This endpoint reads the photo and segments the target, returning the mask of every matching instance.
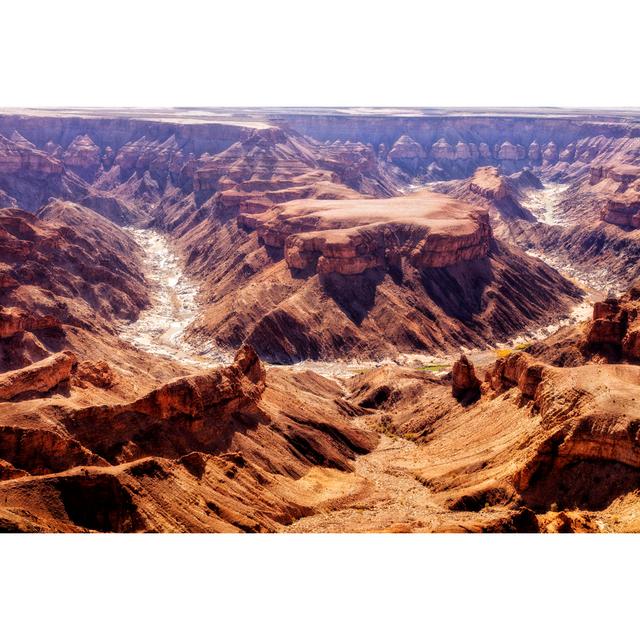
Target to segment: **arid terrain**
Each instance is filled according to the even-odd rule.
[[[67,110],[0,110],[0,532],[639,532],[640,522],[640,110],[257,109]]]

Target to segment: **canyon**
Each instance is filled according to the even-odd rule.
[[[637,394],[640,388],[640,113],[630,110],[244,109],[0,110],[0,531],[31,532],[466,532],[639,531],[640,483]]]

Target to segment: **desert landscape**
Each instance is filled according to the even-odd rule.
[[[0,109],[0,532],[639,532],[640,523],[640,110],[347,108],[175,109]]]

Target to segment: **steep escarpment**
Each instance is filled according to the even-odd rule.
[[[0,209],[0,240],[3,249],[1,267],[5,284],[1,292],[1,303],[6,306],[19,306],[26,311],[55,316],[62,322],[79,326],[94,325],[101,320],[110,321],[116,318],[132,318],[148,301],[140,264],[140,250],[128,235],[91,210],[74,204],[55,200],[42,210],[39,217],[18,209]]]
[[[133,320],[149,302],[149,295],[142,269],[142,252],[128,234],[91,210],[76,204],[55,200],[40,211],[39,216],[17,209],[0,209],[0,371],[11,370],[36,362],[61,349],[72,348],[84,354],[100,351],[113,353],[117,346],[116,332],[119,322]]]
[[[541,117],[531,114],[462,113],[456,114],[416,109],[414,113],[381,114],[335,113],[286,114],[278,119],[298,131],[320,140],[355,140],[372,144],[382,158],[413,175],[425,175],[435,180],[469,177],[478,166],[491,165],[498,166],[503,174],[511,174],[525,167],[535,168],[549,179],[557,179],[560,175],[588,173],[588,165],[597,158],[605,159],[613,155],[637,153],[638,125],[632,120],[604,112],[597,115],[546,114]]]
[[[26,140],[9,140],[0,135],[0,203],[7,207],[19,207],[29,210],[34,210],[46,204],[51,197],[87,204],[111,218],[115,217],[130,221],[136,218],[137,214],[124,202],[107,194],[99,194],[95,189],[73,172],[71,168],[77,168],[73,161],[73,156],[60,158],[44,150],[40,150]]]
[[[350,199],[346,201],[295,201],[273,208],[263,215],[240,217],[240,223],[257,230],[258,236],[265,245],[278,249],[283,249],[286,262],[291,269],[315,270],[319,273],[359,274],[370,268],[400,267],[403,259],[418,268],[444,267],[471,260],[484,258],[488,254],[491,235],[488,219],[484,211],[467,207],[457,201],[427,192],[401,198],[379,199]]]
[[[637,274],[639,128],[632,113],[441,113],[424,110],[255,110],[231,109],[135,114],[66,112],[58,117],[0,114],[0,233],[0,529],[22,531],[501,531],[638,530],[637,493],[640,482],[637,403],[640,327],[637,285],[621,297],[613,294]],[[567,277],[583,284],[595,302],[591,321],[567,326],[539,343],[534,337],[573,319],[584,294]],[[174,341],[170,354],[151,344],[159,336]]]
[[[613,363],[637,363],[640,359],[640,287],[637,281],[629,290],[619,297],[610,297],[594,303],[592,316],[590,320],[575,327],[565,329],[541,342],[531,346],[528,350],[537,357],[556,366],[577,366],[591,361]]]
[[[640,228],[640,166],[623,164],[616,164],[607,166],[592,166],[590,174],[590,185],[596,185],[599,191],[609,191],[601,215],[603,221],[626,228],[635,229]]]
[[[227,221],[218,220],[211,252],[206,254],[211,291],[216,291],[190,331],[196,340],[212,340],[222,346],[235,346],[246,340],[266,359],[283,363],[307,358],[370,357],[428,350],[447,351],[454,345],[483,346],[518,333],[550,313],[561,315],[581,296],[575,287],[541,262],[493,241],[484,212],[446,197],[432,194],[418,194],[395,200],[348,199],[341,201],[304,200],[282,205],[264,214],[246,215]],[[231,241],[238,252],[227,253],[225,247]],[[202,254],[194,254],[194,265]]]
[[[498,237],[509,239],[514,225],[518,228],[522,228],[521,222],[530,223],[536,222],[535,216],[522,204],[526,194],[532,190],[543,189],[542,183],[531,171],[525,170],[508,176],[502,175],[496,167],[488,166],[483,166],[476,169],[470,178],[439,183],[432,189],[487,209],[491,217],[493,229]]]

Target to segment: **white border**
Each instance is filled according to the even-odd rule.
[[[640,84],[637,79],[639,5],[625,0],[541,0],[526,4],[503,0],[396,0],[392,2],[341,0],[246,0],[207,2],[200,0],[114,0],[95,2],[84,0],[23,0],[2,5],[0,107],[72,106],[119,107],[222,106],[502,106],[626,107],[640,105]]]

